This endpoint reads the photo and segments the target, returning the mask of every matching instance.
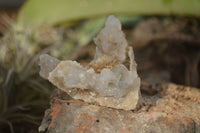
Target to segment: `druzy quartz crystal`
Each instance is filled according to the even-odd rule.
[[[134,55],[132,47],[128,46],[127,42],[125,38],[124,34],[121,29],[121,24],[119,20],[112,15],[110,15],[105,22],[105,26],[94,39],[96,46],[96,53],[93,59],[87,67],[82,66],[82,65],[75,61],[67,60],[63,61],[59,61],[59,60],[46,54],[40,55],[40,65],[41,69],[40,74],[43,78],[47,79],[53,84],[60,89],[68,93],[72,98],[76,99],[80,99],[86,102],[91,103],[97,104],[103,106],[110,107],[118,109],[131,110],[135,109],[141,102],[140,87],[140,79],[138,76],[136,67],[138,67],[134,59]]]

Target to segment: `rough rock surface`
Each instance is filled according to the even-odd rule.
[[[142,101],[140,93],[140,79],[137,73],[137,65],[134,59],[134,55],[132,47],[129,47],[123,32],[121,29],[121,24],[119,20],[112,15],[110,15],[106,21],[105,26],[94,39],[96,46],[96,53],[93,59],[87,67],[82,66],[82,65],[75,61],[68,60],[64,61],[60,61],[48,55],[40,55],[40,62],[41,70],[40,72],[41,76],[49,80],[49,81],[60,89],[66,92],[75,99],[80,99],[86,102],[91,103],[98,104],[102,106],[110,107],[118,109],[131,110],[136,108]]]
[[[56,90],[54,94],[51,99],[51,108],[46,110],[44,118],[40,127],[39,126],[39,131],[45,131],[49,133],[75,133],[73,132],[82,133],[90,133],[94,132],[103,133],[114,133],[112,132],[121,133],[200,133],[200,90],[195,88],[180,86],[173,84],[163,84],[149,85],[143,83],[141,87],[142,95],[144,99],[143,104],[136,110],[132,111],[128,111],[117,109],[110,108],[87,103],[80,100],[73,100],[64,92],[60,90]]]

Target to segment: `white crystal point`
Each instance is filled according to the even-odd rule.
[[[94,58],[88,67],[84,67],[75,61],[65,60],[67,61],[60,61],[48,55],[41,55],[40,60],[41,71],[40,73],[44,78],[48,78],[48,80],[60,89],[65,91],[72,97],[76,99],[81,99],[85,101],[85,102],[94,103],[104,106],[120,109],[128,110],[132,110],[136,108],[140,103],[141,99],[140,92],[140,79],[137,74],[137,65],[134,59],[134,55],[132,47],[128,47],[128,45],[124,35],[121,29],[120,21],[112,15],[107,18],[107,20],[104,28],[102,29],[94,40],[96,45],[96,53]],[[127,62],[130,64],[127,66]]]
[[[124,34],[121,29],[121,25],[120,21],[116,18],[115,19],[114,15],[111,15],[107,18],[105,26],[99,33],[95,39],[94,37],[94,41],[97,47],[96,51],[95,60],[99,61],[99,60],[105,60],[101,58],[103,56],[106,58],[111,58],[111,60],[115,60],[121,62],[125,61],[126,57],[126,49],[127,45],[128,45],[126,40]],[[98,60],[96,59],[100,59]]]
[[[109,15],[105,23],[105,27],[110,27],[111,28],[112,27],[116,29],[121,30],[121,25],[120,21],[116,18],[115,17],[114,15],[110,15],[110,17]]]

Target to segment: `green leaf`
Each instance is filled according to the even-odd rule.
[[[45,24],[52,25],[59,24],[62,22],[69,22],[66,24],[71,24],[77,20],[78,20],[95,16],[113,14],[120,13],[120,14],[143,15],[156,15],[154,14],[163,15],[167,15],[171,14],[175,15],[200,16],[200,0],[28,0],[23,7],[20,14],[19,21],[23,20],[27,23],[32,25]]]

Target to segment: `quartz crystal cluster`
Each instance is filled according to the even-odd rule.
[[[112,15],[107,18],[107,19],[104,27],[94,39],[96,46],[96,53],[94,58],[87,67],[81,66],[78,62],[69,60],[64,61],[60,61],[57,59],[46,54],[40,55],[40,65],[41,69],[40,74],[42,77],[47,79],[56,86],[61,89],[68,93],[72,98],[84,100],[86,102],[119,109],[130,110],[135,109],[139,105],[141,100],[140,89],[140,79],[138,76],[136,68],[137,66],[134,59],[134,55],[132,47],[129,47],[125,38],[124,34],[121,29],[121,24],[119,20]]]

